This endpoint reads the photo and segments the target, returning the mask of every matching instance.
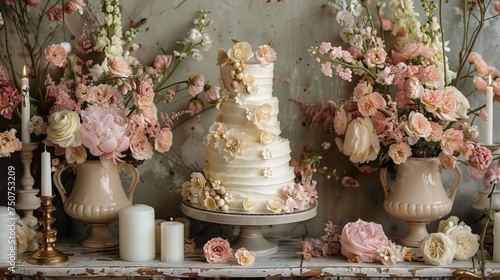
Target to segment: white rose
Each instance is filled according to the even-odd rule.
[[[246,72],[243,77],[243,83],[248,86],[253,85],[255,81],[255,78],[252,73]]]
[[[479,237],[477,234],[473,234],[471,228],[465,224],[461,223],[461,224],[450,227],[444,233],[449,236],[451,240],[455,241],[456,247],[456,251],[454,257],[457,260],[463,261],[468,260],[478,252],[479,246]]]
[[[369,117],[365,117],[361,118],[357,118],[350,122],[345,133],[345,138],[342,150],[344,154],[350,157],[350,161],[354,163],[365,163],[376,159],[380,148],[380,144],[372,123]]]
[[[47,129],[47,139],[60,146],[64,148],[71,146],[75,147],[82,145],[82,136],[80,130],[80,119],[77,113],[73,111],[67,110],[62,110],[52,114],[49,119],[49,126]]]
[[[459,104],[458,108],[455,112],[459,117],[463,119],[467,119],[469,118],[467,114],[469,109],[470,109],[470,104],[467,98],[463,95],[461,91],[460,91],[456,88],[452,86],[449,86],[444,89],[447,90],[452,91],[455,95],[456,99]]]
[[[243,201],[243,206],[244,210],[249,211],[253,210],[255,206],[256,202],[252,199],[250,199],[248,198]]]
[[[65,150],[65,158],[68,163],[74,163],[81,164],[85,162],[87,157],[87,155],[86,148],[82,145],[81,145],[77,147],[67,147]]]
[[[34,230],[25,225],[22,221],[18,218],[16,222],[16,252],[19,254],[24,252],[28,250],[32,242],[36,235]]]
[[[260,138],[260,142],[263,144],[269,144],[273,143],[276,139],[276,135],[273,133],[269,131],[263,131],[261,134]]]
[[[456,250],[455,245],[453,240],[449,238],[446,234],[442,233],[432,233],[420,241],[420,249],[424,259],[424,263],[438,266],[445,265],[450,265],[454,257]]]
[[[419,79],[415,77],[411,77],[409,80],[410,92],[410,96],[413,100],[414,99],[418,98],[423,95],[424,91],[424,88],[420,82],[420,80]]]
[[[227,54],[230,59],[234,61],[239,61],[237,62],[245,61],[252,58],[254,54],[253,53],[251,47],[251,45],[247,42],[237,42],[233,47],[228,50]]]
[[[254,114],[254,122],[255,126],[259,129],[264,130],[267,128],[267,124],[271,117],[271,105],[270,105],[266,103],[257,108]]]
[[[283,200],[279,198],[275,198],[277,199],[270,200],[267,205],[267,210],[268,210],[274,213],[280,213],[282,210],[285,204]]]

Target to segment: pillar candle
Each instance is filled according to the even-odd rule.
[[[174,221],[166,221],[161,224],[161,261],[170,262],[178,262],[183,261],[184,257],[184,226],[182,223]]]
[[[21,119],[21,133],[22,143],[29,143],[31,142],[29,130],[28,130],[30,118],[31,118],[30,113],[30,105],[29,84],[29,80],[26,74],[26,66],[23,66],[23,76],[21,79],[21,94],[23,95],[23,99],[21,113],[22,114]]]
[[[493,244],[493,262],[500,263],[500,212],[495,212],[494,215],[494,228],[493,233],[494,237]]]
[[[10,244],[8,244],[9,229],[8,224],[9,212],[7,207],[1,206],[0,207],[0,267],[7,267],[8,258],[8,254],[10,250]]]
[[[190,236],[190,221],[188,219],[181,217],[177,217],[179,218],[175,218],[175,221],[182,223],[184,226],[184,236],[185,238],[189,238]]]
[[[47,152],[45,147],[45,151],[41,153],[41,196],[52,196],[52,189],[51,170],[51,158],[50,153]]]
[[[492,145],[493,143],[493,89],[491,85],[491,75],[490,73],[488,81],[488,85],[486,89],[485,109],[487,114],[488,114],[488,118],[485,125],[485,139],[484,141],[486,145]]]
[[[121,209],[119,213],[119,243],[120,259],[127,261],[148,261],[155,258],[155,222],[154,209],[146,205],[139,204],[135,205],[131,205]]]
[[[155,221],[155,251],[157,255],[160,255],[161,253],[161,223],[167,221],[163,219],[158,219],[156,220]]]

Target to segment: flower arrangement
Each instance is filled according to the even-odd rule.
[[[229,263],[233,256],[233,251],[228,240],[218,237],[211,239],[204,244],[203,249],[204,255],[208,263],[212,264],[225,263]],[[244,266],[250,266],[255,262],[256,253],[248,250],[243,247],[238,249],[234,255],[234,257],[239,265]]]
[[[40,6],[38,1],[28,1],[28,4],[6,1],[2,7],[2,14],[6,15],[5,25],[14,24],[27,52],[32,87],[30,92],[35,114],[30,121],[30,131],[44,143],[55,148],[56,155],[63,155],[68,164],[80,164],[89,159],[99,159],[105,167],[121,161],[137,164],[152,157],[155,151],[161,153],[168,152],[172,144],[174,122],[186,113],[194,114],[200,112],[203,102],[198,95],[205,91],[205,100],[210,102],[219,99],[219,88],[206,83],[203,75],[196,71],[183,81],[171,81],[172,75],[188,57],[200,62],[203,58],[203,52],[211,48],[212,40],[206,29],[212,22],[208,17],[209,11],[200,10],[199,17],[193,20],[194,25],[183,40],[178,42],[180,48],[171,54],[158,54],[151,65],[144,65],[132,54],[141,47],[132,41],[138,32],[138,26],[133,24],[130,30],[123,32],[119,2],[115,0],[101,0],[104,23],[96,27],[95,38],[88,38],[89,23],[85,22],[76,47],[64,42],[49,44],[50,40],[42,41],[41,34],[31,32],[48,20],[54,30],[48,38],[53,39],[57,27],[64,24],[67,16],[77,10],[83,15],[87,5],[81,0],[73,0],[60,3],[54,0]],[[168,110],[174,96],[182,90],[187,90],[191,98],[186,110],[176,111]],[[19,115],[16,96],[10,110]],[[16,80],[16,76],[10,60],[10,74]],[[28,16],[38,12],[37,22]],[[0,66],[0,72],[6,77],[7,69]],[[2,88],[3,92],[13,92]]]
[[[354,89],[349,99],[337,103],[333,101],[316,103],[296,100],[316,124],[324,124],[325,131],[335,132],[335,146],[342,152],[364,173],[380,167],[390,167],[404,163],[410,157],[439,157],[442,166],[447,169],[453,169],[459,161],[467,165],[470,176],[475,179],[481,178],[493,159],[491,153],[486,147],[479,145],[479,132],[469,115],[478,116],[484,120],[489,117],[482,108],[472,109],[465,95],[459,88],[467,84],[466,80],[473,77],[473,83],[477,91],[485,93],[488,77],[492,78],[492,85],[496,94],[495,100],[499,100],[500,73],[474,51],[474,44],[485,21],[493,19],[496,15],[486,18],[490,1],[465,1],[463,11],[470,25],[477,20],[477,27],[469,38],[465,38],[461,47],[457,67],[452,67],[448,57],[449,47],[435,13],[438,6],[434,1],[427,0],[421,1],[425,16],[422,24],[411,0],[379,2],[376,6],[377,15],[372,15],[369,1],[331,1],[328,3],[342,28],[340,36],[345,45],[335,45],[328,41],[309,49],[310,53],[321,66],[321,72],[331,78],[335,73],[343,80],[354,83]],[[348,176],[342,184],[356,186],[355,179]],[[335,149],[331,147],[310,155],[309,159]],[[468,34],[469,24],[463,34]]]

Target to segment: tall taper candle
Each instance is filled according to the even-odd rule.
[[[50,153],[46,151],[46,147],[45,146],[45,150],[41,155],[41,196],[52,196],[52,189],[51,170],[51,158]]]
[[[494,223],[493,238],[494,236],[493,245],[493,262],[500,263],[500,212],[495,212],[494,215]]]
[[[155,250],[155,222],[154,209],[150,206],[139,204],[126,206],[119,211],[119,251],[121,259],[127,261],[148,261],[154,259],[156,255]]]
[[[486,89],[486,93],[485,108],[487,115],[488,113],[488,118],[485,125],[485,139],[484,141],[486,145],[492,145],[493,143],[493,89],[491,85],[492,81],[491,79],[491,75],[490,73],[488,81],[488,85]]]
[[[31,143],[30,134],[28,129],[30,118],[31,118],[30,113],[30,103],[29,84],[29,80],[26,74],[26,67],[24,64],[23,69],[23,76],[21,79],[21,93],[23,97],[21,111],[22,115],[21,122],[21,133],[22,143]]]

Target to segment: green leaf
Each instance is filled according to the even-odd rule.
[[[270,37],[266,44],[270,46],[272,45],[273,39],[271,38]]]
[[[231,39],[231,40],[234,44],[239,43],[239,41],[235,39]]]

